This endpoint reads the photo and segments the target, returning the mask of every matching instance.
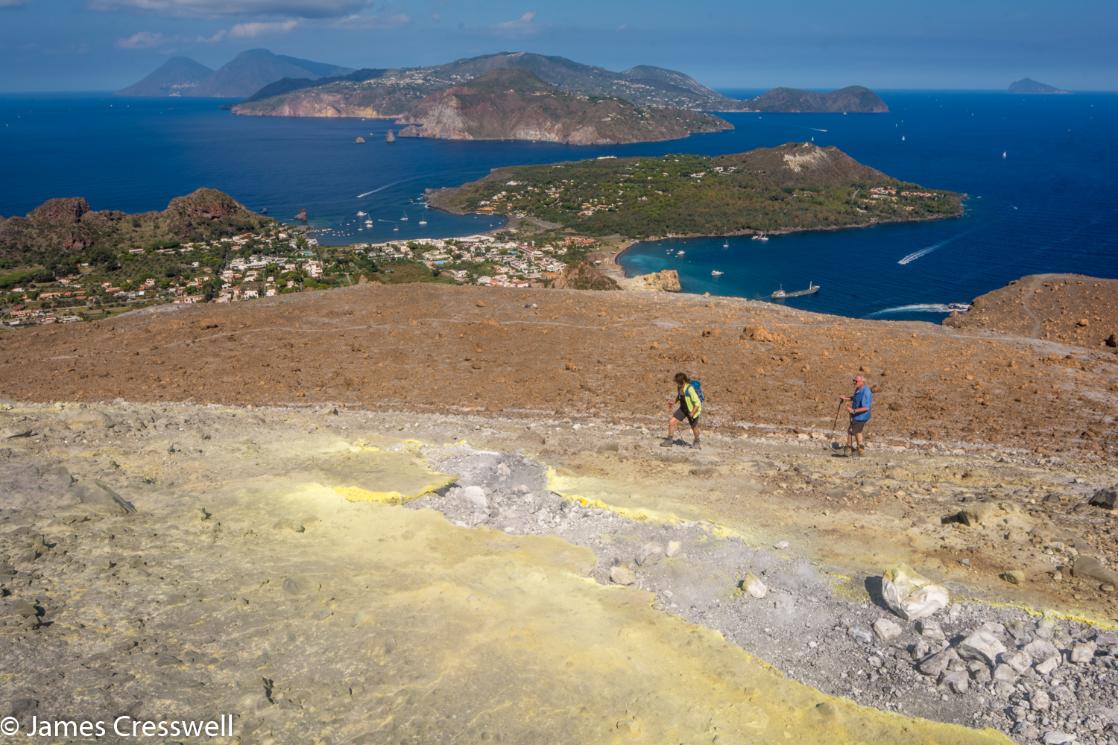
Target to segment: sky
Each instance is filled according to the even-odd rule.
[[[647,63],[681,70],[714,87],[755,89],[781,85],[815,88],[860,84],[882,89],[1003,89],[1013,80],[1026,76],[1073,90],[1118,90],[1118,0],[668,0],[165,0],[0,0],[0,92],[114,90],[136,81],[173,55],[186,55],[215,68],[246,49],[263,47],[281,53],[354,68],[423,65],[498,51],[520,50],[559,55],[616,70]]]

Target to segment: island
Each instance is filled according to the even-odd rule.
[[[400,136],[463,140],[535,140],[577,145],[613,144],[678,139],[694,133],[718,131],[731,128],[726,121],[706,113],[677,108],[643,108],[617,97],[568,93],[524,70],[502,69],[493,71],[464,84],[433,93],[419,102],[410,113],[400,118],[399,123],[407,125],[400,132]]]
[[[836,148],[804,143],[793,143],[724,156],[670,155],[659,157],[603,158],[554,164],[497,169],[484,178],[459,187],[429,192],[429,204],[449,211],[500,214],[589,236],[619,235],[629,239],[694,236],[758,234],[868,226],[873,224],[948,218],[961,215],[964,195],[903,182],[862,164]]]
[[[1043,95],[1063,95],[1070,94],[1070,91],[1065,90],[1028,78],[1024,78],[1010,84],[1007,92],[1018,94]]]
[[[887,113],[889,109],[886,103],[873,91],[863,86],[850,86],[830,92],[811,91],[780,87],[772,89],[746,102],[751,110],[773,113]]]

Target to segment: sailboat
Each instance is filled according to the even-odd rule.
[[[410,219],[409,218],[406,212],[404,212],[400,219],[401,222],[406,222]]]
[[[722,245],[723,248],[727,248],[729,247],[729,243],[728,241],[724,241],[724,242]]]

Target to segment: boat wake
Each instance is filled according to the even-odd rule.
[[[947,314],[952,312],[952,308],[947,304],[930,303],[928,304],[913,304],[888,308],[870,313],[867,317],[876,317],[906,313],[934,313]]]
[[[397,185],[413,180],[419,177],[413,177],[396,181],[357,195],[356,198],[361,199],[371,195],[385,190]]]
[[[967,231],[931,245],[909,254],[903,257],[896,262],[900,265],[907,265],[967,235],[973,231]]]

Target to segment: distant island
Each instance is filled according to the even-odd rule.
[[[116,95],[135,97],[211,97],[244,98],[252,95],[264,87],[285,78],[314,79],[343,75],[354,72],[348,68],[277,54],[265,49],[253,49],[241,53],[228,63],[215,71],[187,57],[173,57],[139,82],[118,91]]]
[[[619,235],[631,239],[676,236],[755,234],[841,228],[954,217],[962,214],[962,194],[904,183],[859,163],[835,147],[818,147],[809,143],[795,143],[714,157],[693,155],[585,160],[549,165],[499,168],[486,177],[460,187],[430,192],[430,205],[454,212],[475,212],[516,216],[563,227],[587,236]]]
[[[887,105],[876,93],[862,86],[851,86],[829,92],[818,92],[779,87],[770,90],[746,102],[751,110],[775,113],[886,113],[890,110]]]
[[[1021,94],[1063,95],[1070,94],[1070,91],[1061,89],[1029,78],[1024,78],[1010,84],[1007,92]]]

